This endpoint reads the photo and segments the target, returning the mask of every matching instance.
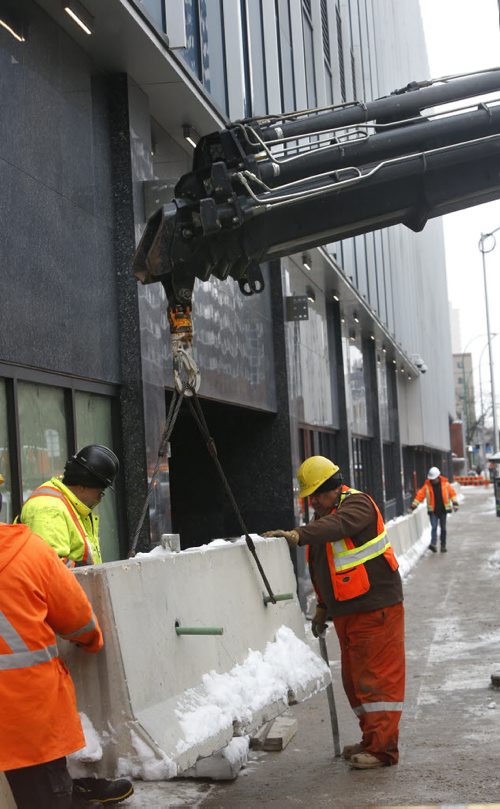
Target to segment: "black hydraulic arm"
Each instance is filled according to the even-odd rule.
[[[172,202],[158,210],[148,222],[134,259],[134,274],[144,283],[160,281],[165,288],[170,307],[184,323],[184,314],[190,311],[194,279],[235,277],[245,295],[262,290],[259,262],[401,222],[416,231],[423,228],[427,219],[500,197],[500,68],[469,75],[411,84],[383,99],[278,117],[243,120],[201,139],[195,151],[193,170],[179,179]]]

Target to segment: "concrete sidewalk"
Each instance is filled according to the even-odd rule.
[[[500,692],[490,689],[490,674],[500,668],[500,520],[496,518],[492,489],[464,489],[462,509],[448,520],[448,554],[425,554],[404,583],[407,630],[407,694],[401,729],[401,762],[395,767],[363,772],[350,770],[346,762],[334,758],[326,694],[321,694],[292,710],[298,721],[298,733],[282,753],[255,753],[235,782],[214,784],[180,780],[161,783],[136,783],[136,795],[124,805],[132,809],[161,809],[165,807],[199,807],[203,809],[253,809],[257,806],[335,808],[432,804],[461,804],[499,801],[500,787],[498,741],[500,734]],[[342,745],[358,741],[358,723],[346,701],[339,680],[338,645],[334,632],[330,630],[328,640],[334,678]]]

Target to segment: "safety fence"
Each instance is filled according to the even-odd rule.
[[[454,476],[454,482],[458,482],[462,485],[475,486],[479,486],[490,485],[492,481],[481,476]]]

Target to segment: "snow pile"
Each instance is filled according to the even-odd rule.
[[[195,765],[179,775],[186,778],[209,778],[213,780],[234,780],[237,776],[241,768],[245,766],[248,760],[249,744],[249,736],[242,737],[234,737],[226,747],[219,751],[208,757],[200,758]]]
[[[83,711],[79,713],[85,740],[85,747],[73,753],[68,756],[68,765],[70,773],[73,778],[84,777],[88,775],[89,768],[86,765],[102,760],[103,750],[103,743],[89,718]]]
[[[185,738],[178,741],[177,748],[180,752],[213,736],[236,721],[244,724],[251,722],[253,715],[273,702],[281,702],[287,707],[289,692],[307,688],[314,694],[323,688],[331,673],[323,660],[318,656],[285,625],[276,632],[276,640],[267,644],[264,652],[251,650],[243,664],[234,666],[229,672],[220,674],[212,671],[203,676],[203,691],[190,689],[184,695],[176,712]],[[315,683],[315,687],[311,688],[311,682]]]
[[[177,765],[165,754],[159,750],[155,753],[151,748],[149,744],[146,744],[132,729],[130,732],[130,739],[136,755],[132,756],[118,758],[116,776],[130,777],[147,781],[160,780],[167,780],[177,775]]]

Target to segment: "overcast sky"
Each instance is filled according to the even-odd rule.
[[[436,77],[500,66],[500,45],[499,6],[496,0],[420,0],[427,45],[431,76]],[[485,299],[481,255],[478,246],[479,236],[500,227],[500,200],[443,217],[446,248],[449,297],[451,306],[460,311],[461,344],[459,350],[472,351],[476,392],[479,384],[478,371],[479,357],[487,342],[485,319]],[[497,235],[498,245],[487,259],[487,277],[491,332],[500,332],[500,230]],[[491,342],[494,347],[495,397],[498,403],[500,394],[500,336]],[[482,385],[489,390],[488,348],[482,354]]]

